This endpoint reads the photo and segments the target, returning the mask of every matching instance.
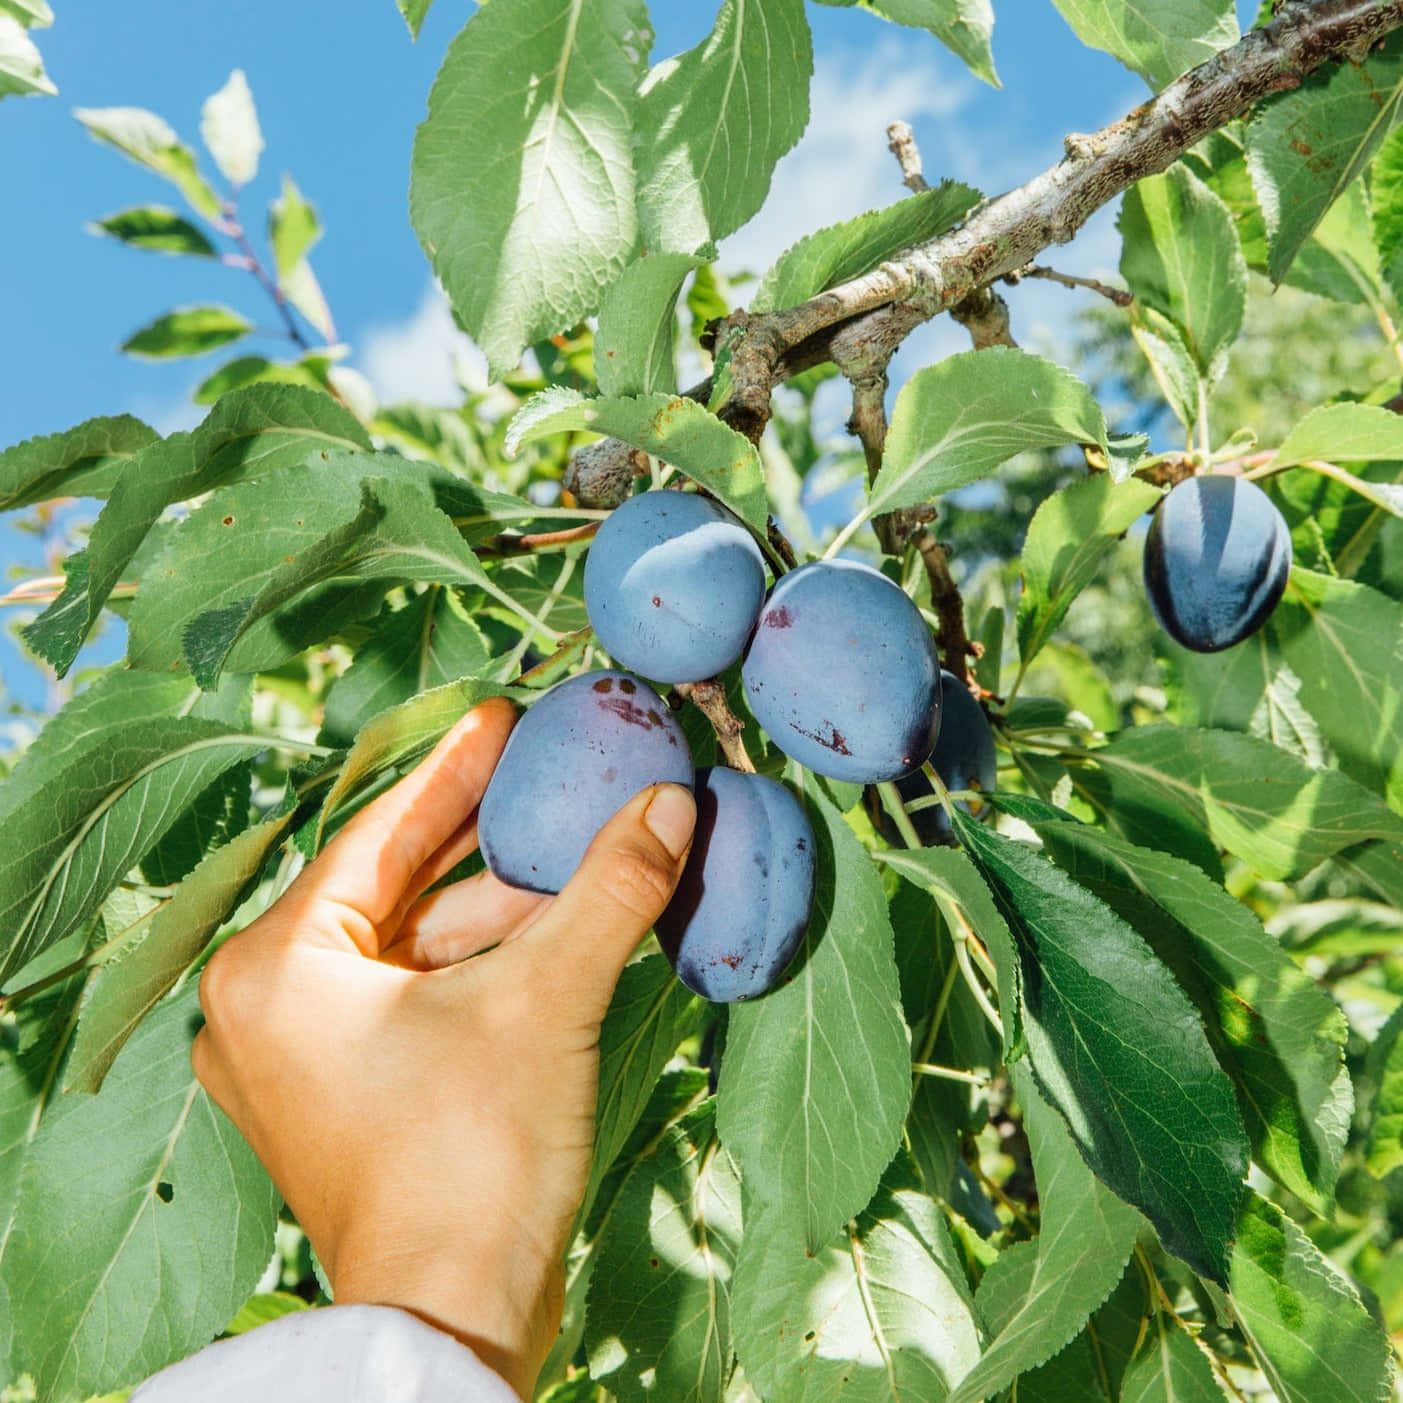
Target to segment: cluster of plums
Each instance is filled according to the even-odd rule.
[[[1264,492],[1252,482],[1236,476],[1210,475],[1188,478],[1175,485],[1158,506],[1147,536],[1143,564],[1147,596],[1162,627],[1181,645],[1197,652],[1216,652],[1238,644],[1261,627],[1283,596],[1292,560],[1291,537],[1284,517]]]
[[[819,775],[867,784],[897,779],[928,795],[919,773],[941,733],[942,672],[931,632],[907,594],[878,571],[846,560],[812,562],[781,576],[767,594],[765,560],[748,530],[727,509],[696,493],[654,490],[628,500],[605,521],[591,545],[584,580],[585,603],[597,638],[624,671],[594,671],[575,676],[543,694],[514,729],[481,805],[479,832],[484,859],[501,881],[540,892],[557,892],[574,872],[595,832],[633,795],[654,782],[694,785],[699,812],[692,850],[676,893],[655,930],[680,980],[701,996],[721,1002],[756,997],[778,981],[808,927],[815,883],[815,839],[803,807],[786,787],[771,779],[720,767],[696,773],[683,732],[667,706],[642,677],[669,684],[704,681],[742,659],[742,676],[753,713],[780,750]],[[976,759],[957,726],[944,727],[952,757],[941,774],[956,788],[993,786],[993,742],[985,716],[961,683],[946,673],[945,688],[952,718],[974,728]],[[933,842],[949,836],[943,812],[923,808],[916,815]]]

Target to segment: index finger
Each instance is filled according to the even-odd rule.
[[[492,698],[475,707],[450,729],[418,767],[351,819],[319,856],[304,869],[288,892],[303,901],[330,903],[358,914],[369,929],[361,930],[357,921],[346,926],[365,954],[374,955],[392,932],[381,929],[398,908],[422,867],[456,833],[479,804],[516,719],[515,709],[505,698]]]

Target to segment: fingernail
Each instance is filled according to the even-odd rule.
[[[680,857],[691,838],[696,818],[696,807],[692,793],[679,785],[667,784],[659,787],[645,814],[645,823],[674,859]]]

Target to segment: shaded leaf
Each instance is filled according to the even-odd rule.
[[[231,309],[218,306],[198,306],[184,308],[164,315],[136,332],[123,343],[120,349],[130,354],[152,359],[171,358],[198,355],[241,338],[253,329],[252,324]]]
[[[1382,1178],[1403,1164],[1403,1036],[1403,1013],[1396,1009],[1369,1049],[1368,1062],[1376,1088],[1370,1116],[1366,1163],[1370,1173]]]
[[[1120,1393],[1121,1403],[1226,1403],[1227,1396],[1215,1378],[1209,1356],[1184,1329],[1177,1318],[1160,1311],[1155,1314],[1140,1350],[1132,1360],[1125,1374]]]
[[[705,262],[689,254],[661,254],[643,256],[629,265],[604,295],[593,345],[595,372],[601,393],[606,396],[647,395],[657,391],[669,395],[677,389],[674,361],[674,342],[677,299],[686,276]]]
[[[128,459],[158,439],[153,429],[131,415],[93,418],[65,432],[28,439],[0,453],[0,511],[13,510],[59,496],[106,497]]]
[[[1396,298],[1403,297],[1403,129],[1395,128],[1380,147],[1371,169],[1370,191],[1372,207],[1372,232],[1383,277]]]

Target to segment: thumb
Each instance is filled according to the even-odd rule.
[[[575,1017],[602,1018],[625,963],[671,899],[687,857],[696,819],[696,805],[691,791],[676,784],[658,784],[641,791],[598,832],[570,881],[537,920],[513,942],[569,1005]]]

